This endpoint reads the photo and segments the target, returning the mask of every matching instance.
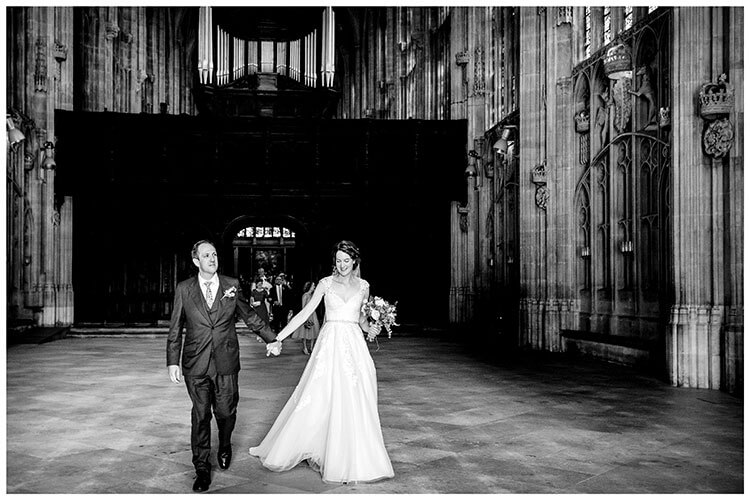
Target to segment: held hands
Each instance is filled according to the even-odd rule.
[[[383,326],[378,323],[373,323],[375,324],[370,323],[369,331],[367,335],[367,341],[370,342],[374,341],[377,336],[380,332]]]
[[[271,355],[277,356],[281,353],[282,349],[282,342],[277,340],[266,345],[267,352],[266,355],[267,357]]]

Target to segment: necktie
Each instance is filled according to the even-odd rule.
[[[212,283],[207,281],[206,283],[205,281],[206,289],[206,301],[208,305],[209,308],[211,308],[213,304],[214,299],[213,296],[211,289],[211,285]]]
[[[277,286],[277,292],[278,300],[280,305],[283,305],[282,294],[282,288],[279,284],[279,286]]]

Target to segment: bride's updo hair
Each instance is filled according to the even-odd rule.
[[[346,240],[342,240],[335,245],[332,252],[333,262],[335,269],[336,259],[336,254],[338,251],[342,251],[351,257],[354,262],[353,266],[353,270],[359,269],[358,268],[361,260],[360,256],[360,252],[358,248],[355,244],[350,241]]]

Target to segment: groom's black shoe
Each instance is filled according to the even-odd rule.
[[[210,471],[200,470],[202,471],[196,471],[197,477],[193,485],[193,491],[200,492],[207,491],[211,482],[211,478]]]
[[[223,451],[218,452],[217,457],[218,464],[221,469],[224,470],[228,469],[230,465],[232,456],[232,452],[230,447],[230,449]]]

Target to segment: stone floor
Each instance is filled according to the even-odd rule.
[[[397,476],[393,479],[366,485],[329,485],[304,464],[284,474],[267,471],[245,449],[259,442],[292,391],[307,359],[295,343],[288,344],[280,358],[265,358],[263,345],[244,334],[241,339],[243,369],[240,374],[241,401],[234,439],[235,458],[228,472],[215,468],[211,493],[743,493],[743,401],[722,392],[676,388],[625,368],[558,358],[523,357],[512,362],[487,362],[455,342],[436,336],[402,336],[382,340],[379,351],[371,350],[379,375],[379,405],[385,441]],[[164,336],[156,335],[126,338],[69,338],[41,345],[16,345],[7,349],[7,493],[188,493],[194,480],[189,443],[190,402],[184,386],[169,383],[165,367]]]

